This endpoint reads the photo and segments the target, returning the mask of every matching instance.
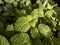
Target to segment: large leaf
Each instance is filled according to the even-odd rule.
[[[34,9],[31,14],[34,18],[39,17],[44,17],[44,10],[43,12],[44,8],[45,7],[40,6],[42,7],[37,8],[39,9]]]
[[[4,36],[0,35],[0,45],[10,45],[8,41]]]
[[[30,29],[30,25],[27,20],[26,17],[22,17],[18,18],[16,22],[14,27],[17,31],[26,32]]]
[[[50,38],[52,35],[51,29],[49,28],[50,27],[44,24],[39,24],[38,27],[39,31],[43,37],[45,37]]]
[[[15,35],[10,39],[11,45],[31,45],[31,40],[28,34],[26,33],[20,33]]]

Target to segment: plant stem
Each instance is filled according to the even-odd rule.
[[[46,0],[43,5],[44,6],[47,4],[48,0]]]

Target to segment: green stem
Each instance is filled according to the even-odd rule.
[[[47,4],[48,0],[46,0],[43,5],[44,6]]]

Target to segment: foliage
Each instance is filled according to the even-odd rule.
[[[9,43],[12,45],[60,45],[59,41],[60,43],[60,6],[59,8],[57,3],[56,5],[52,0],[0,0],[0,35],[3,35],[1,36],[0,37],[0,45],[9,45]],[[6,36],[6,40],[5,38]],[[6,41],[7,40],[9,41]]]
[[[8,41],[4,36],[0,35],[0,45],[10,45]]]

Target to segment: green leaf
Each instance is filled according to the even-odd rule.
[[[33,39],[38,38],[40,38],[40,35],[38,30],[35,26],[35,28],[31,28],[30,32],[31,36]]]
[[[56,5],[57,7],[57,4],[53,5],[52,5],[48,3],[47,6],[48,9],[53,9]]]
[[[53,42],[54,45],[60,45],[60,39],[58,38],[53,38],[52,42]]]
[[[52,5],[51,6],[48,2],[47,7],[48,9],[52,9],[53,8]]]
[[[60,29],[60,26],[58,26],[60,25],[56,26],[56,28],[59,32]]]
[[[60,31],[57,36],[58,36],[59,40],[60,38]]]
[[[21,17],[17,19],[14,27],[16,30],[17,31],[23,32],[27,32],[30,28],[30,25],[27,20],[26,17]]]
[[[22,4],[27,1],[25,0],[20,0],[19,2]]]
[[[24,9],[18,10],[17,8],[16,12],[17,16],[16,14],[17,18],[22,16],[26,16],[27,14],[26,10]]]
[[[13,5],[16,7],[18,3],[15,1],[14,0]]]
[[[44,8],[45,7],[40,6],[42,7],[39,7],[38,12],[38,17],[44,17],[44,10],[43,12]]]
[[[38,9],[34,9],[31,14],[33,17],[33,18],[40,17],[44,17],[44,12],[43,11],[44,7],[39,7]]]
[[[56,27],[57,26],[57,22],[53,20],[51,20],[53,26]]]
[[[52,8],[50,11],[49,9],[46,13],[45,11],[45,16],[52,19],[53,20],[55,20],[57,16],[57,14]]]
[[[4,1],[0,0],[0,4],[3,4],[3,2]]]
[[[39,6],[42,5],[41,1],[39,0],[36,1],[36,2]]]
[[[28,6],[32,3],[31,2],[30,0],[26,0],[26,6]]]
[[[30,23],[31,26],[34,27],[35,27],[38,21],[38,18],[34,18]]]
[[[32,17],[34,18],[38,17],[38,9],[34,9],[31,13]]]
[[[9,25],[8,25],[6,29],[7,31],[11,31],[14,30],[13,24]]]
[[[0,45],[10,45],[8,41],[4,36],[0,35]]]
[[[33,40],[33,45],[43,45],[42,41],[39,39],[35,39],[37,40]]]
[[[21,33],[17,34],[10,38],[12,39],[10,39],[11,45],[32,45],[31,42],[31,40],[28,34],[26,33]]]
[[[26,17],[28,22],[32,21],[33,19],[34,18],[30,15],[26,15],[28,16]]]
[[[49,28],[50,27],[44,24],[39,24],[38,27],[39,31],[43,37],[50,38],[52,35],[51,29]]]
[[[59,14],[60,16],[60,7],[55,7],[54,9],[58,16]]]
[[[44,38],[42,42],[43,42],[43,45],[52,45],[51,41],[49,40],[51,39]]]
[[[8,3],[12,3],[16,0],[6,0],[4,1]]]
[[[56,3],[52,0],[47,1],[52,5],[54,5]]]
[[[53,13],[53,10],[49,10],[45,13],[45,16],[49,17],[48,18],[52,17]]]

